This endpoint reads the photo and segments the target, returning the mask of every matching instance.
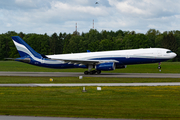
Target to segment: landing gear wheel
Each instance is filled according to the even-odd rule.
[[[87,71],[85,71],[84,74],[87,75],[90,73]]]
[[[92,71],[89,72],[90,76],[91,75],[95,73]]]
[[[161,66],[158,66],[158,69],[161,69]]]
[[[97,71],[95,70],[91,71],[94,73],[92,74],[96,74]]]
[[[101,71],[99,70],[98,69],[96,73],[98,74],[101,74]]]
[[[88,72],[90,71],[85,71],[84,74],[86,75],[90,74],[91,75],[98,73],[96,74],[101,74],[101,71],[99,70],[91,70],[93,71]]]

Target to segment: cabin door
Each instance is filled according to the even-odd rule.
[[[127,59],[130,58],[130,53],[128,52],[126,52],[126,57]]]

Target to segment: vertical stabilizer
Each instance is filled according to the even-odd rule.
[[[30,57],[35,58],[33,57],[41,58],[41,54],[38,53],[34,50],[23,40],[18,36],[12,36],[12,39],[21,57]]]

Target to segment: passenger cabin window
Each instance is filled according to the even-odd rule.
[[[172,51],[168,51],[165,53],[172,53]]]

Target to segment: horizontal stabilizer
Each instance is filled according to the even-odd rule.
[[[3,58],[6,60],[15,60],[17,58]]]

